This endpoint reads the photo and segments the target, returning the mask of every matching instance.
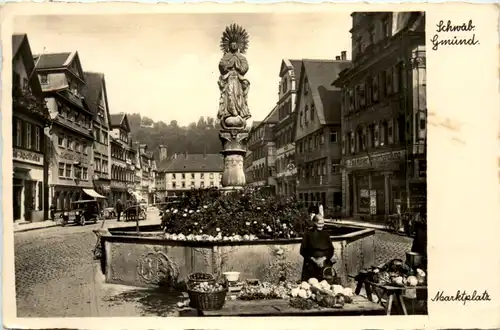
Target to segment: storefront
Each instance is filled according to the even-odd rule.
[[[44,220],[43,201],[43,195],[44,186],[43,182],[44,162],[43,155],[36,152],[14,148],[13,151],[13,217],[14,221],[28,221],[32,222]]]
[[[397,202],[401,197],[405,190],[405,169],[404,164],[405,154],[405,150],[398,150],[383,153],[379,153],[368,156],[353,158],[346,160],[346,169],[347,179],[344,184],[344,188],[347,216],[351,216],[357,219],[361,219],[373,221],[383,221],[386,216],[397,212]]]

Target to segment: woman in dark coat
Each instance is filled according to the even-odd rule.
[[[329,235],[326,231],[323,231],[324,224],[324,220],[322,216],[316,213],[313,220],[315,226],[311,229],[305,232],[300,249],[300,253],[304,260],[302,275],[302,281],[307,281],[311,278],[315,278],[320,281],[323,280],[323,271],[325,267],[330,267],[333,265],[332,258],[334,254],[333,244]]]

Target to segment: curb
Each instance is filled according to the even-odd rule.
[[[14,229],[14,233],[25,232],[30,231],[43,229],[55,227],[60,226],[59,224],[54,224],[52,225],[37,227],[24,228]]]

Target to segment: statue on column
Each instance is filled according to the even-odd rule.
[[[244,54],[248,47],[248,33],[239,25],[233,24],[225,28],[221,39],[220,47],[223,52],[223,56],[219,63],[219,68],[220,76],[218,82],[220,93],[219,107],[217,118],[221,126],[220,138],[222,143],[224,160],[224,171],[222,177],[222,185],[225,187],[241,187],[245,185],[246,181],[243,166],[243,161],[246,154],[246,141],[248,137],[248,133],[245,129],[247,120],[251,117],[248,106],[247,99],[250,83],[244,76],[248,72],[249,66]]]
[[[220,97],[218,115],[217,117],[223,129],[241,129],[246,127],[246,120],[251,117],[247,102],[247,97],[250,85],[250,82],[243,77],[247,72],[249,68],[248,62],[243,55],[248,47],[248,35],[245,29],[237,25],[233,24],[226,28],[221,39],[220,47],[224,54],[219,63],[219,68],[220,76],[218,82],[219,88],[221,93]]]

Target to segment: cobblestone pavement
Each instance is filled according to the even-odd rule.
[[[179,300],[178,295],[167,295],[156,292],[121,286],[105,284],[104,277],[100,272],[98,261],[93,261],[92,252],[96,239],[92,229],[99,228],[99,224],[82,227],[57,227],[19,233],[15,233],[15,259],[17,302],[18,317],[82,317],[99,316],[103,317],[120,316],[163,316],[176,315],[174,304]],[[404,258],[404,253],[411,247],[411,239],[379,231],[376,235],[376,247],[377,263],[398,257]]]

